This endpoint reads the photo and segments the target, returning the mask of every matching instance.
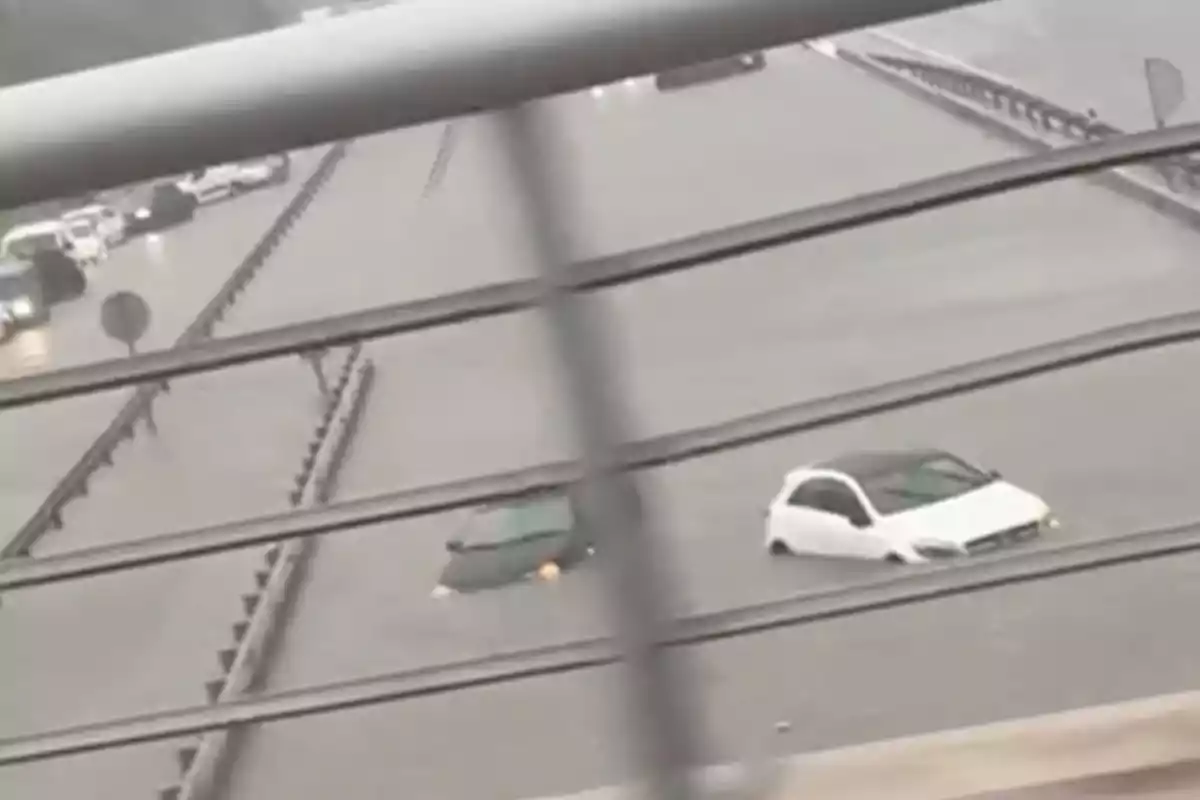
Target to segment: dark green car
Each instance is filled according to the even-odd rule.
[[[592,537],[579,522],[576,505],[570,495],[554,494],[537,496],[477,510],[456,537],[447,542],[446,548],[450,557],[439,579],[435,595],[470,592],[499,587],[540,576],[551,577],[574,568],[595,552]]]

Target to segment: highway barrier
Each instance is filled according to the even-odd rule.
[[[974,125],[1041,150],[1067,145],[1115,139],[1126,136],[1126,132],[1091,115],[1071,110],[1010,84],[965,69],[879,53],[857,53],[823,43],[822,52],[832,51],[835,56],[893,84],[901,82],[944,110]],[[1200,158],[1187,154],[1156,159],[1149,163],[1116,169],[1094,176],[1094,180],[1123,195],[1147,205],[1194,228],[1200,228]]]
[[[136,435],[136,424],[151,412],[153,402],[167,387],[162,383],[151,383],[137,388],[130,399],[51,491],[31,517],[0,551],[0,559],[28,556],[32,548],[48,531],[61,528],[64,507],[71,501],[87,494],[90,477],[102,467],[112,465],[115,451],[122,443]],[[334,145],[324,154],[317,168],[258,242],[245,257],[216,294],[177,340],[174,347],[193,345],[211,337],[214,328],[222,319],[307,209],[345,156],[350,144],[343,142]]]
[[[229,703],[256,689],[264,679],[319,542],[315,538],[272,545],[264,550],[262,566],[254,572],[253,589],[242,597],[243,614],[233,623],[231,643],[216,653],[216,675],[204,683],[205,697],[210,704]],[[337,479],[356,434],[373,385],[375,364],[362,354],[362,345],[351,346],[335,380],[288,492],[289,503],[295,508],[325,505],[336,489]],[[176,748],[179,780],[159,790],[160,800],[209,800],[218,794],[247,730],[237,728],[209,733]]]
[[[907,74],[927,85],[1007,116],[1038,131],[1060,135],[1076,142],[1092,141],[1124,136],[1128,132],[1107,123],[1092,114],[1079,113],[1008,83],[964,69],[914,59],[878,54],[868,54],[871,59],[890,69]],[[1158,166],[1167,168],[1170,174],[1168,182],[1172,190],[1190,194],[1200,189],[1200,160],[1193,156],[1179,156],[1161,160]]]
[[[1158,697],[800,755],[769,763],[722,766],[700,771],[696,778],[716,796],[754,800],[800,800],[804,798],[833,798],[859,800],[1036,800],[1092,800],[1103,797],[1133,797],[1160,791],[1179,791],[1178,797],[1200,795],[1200,692]],[[634,787],[612,787],[578,793],[555,800],[614,800],[639,796]]]

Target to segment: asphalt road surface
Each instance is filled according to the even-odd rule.
[[[1195,233],[1091,184],[1068,182],[729,263],[604,295],[638,432],[661,432],[893,378],[1193,304]],[[733,758],[848,743],[1191,687],[1197,648],[1154,624],[1190,601],[1196,561],[1178,560],[749,639],[700,650],[698,676],[706,695],[713,758]],[[669,537],[684,608],[710,610],[881,575],[883,565],[766,559],[761,552],[761,511],[787,467],[848,448],[891,443],[941,444],[995,466],[1052,501],[1068,523],[1060,538],[1093,538],[1186,519],[1196,512],[1190,476],[1200,461],[1185,436],[1199,392],[1186,380],[1198,353],[1179,350],[1119,361],[654,473],[647,478],[656,527]],[[835,62],[793,49],[778,55],[763,75],[663,97],[628,86],[559,100],[552,108],[571,150],[561,168],[582,192],[576,207],[581,253],[608,252],[1017,153]],[[625,762],[610,672],[596,673],[268,727],[249,739],[232,781],[232,798],[360,796],[515,797],[571,790],[620,779]],[[437,602],[428,597],[455,519],[447,516],[331,538],[322,545],[269,688],[287,688],[570,638],[598,631],[604,621],[588,571],[560,583]],[[454,158],[439,189],[419,203],[417,187],[387,181],[434,148],[435,129],[361,142],[302,231],[308,248],[292,300],[314,313],[438,291],[524,272],[527,257],[486,122],[459,121]],[[373,344],[380,382],[342,484],[345,497],[532,463],[571,451],[551,361],[534,314]],[[361,280],[318,281],[349,251],[363,254]],[[772,731],[783,718],[795,723],[787,736]]]

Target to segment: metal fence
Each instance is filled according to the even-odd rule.
[[[607,548],[615,641],[590,640],[301,691],[171,711],[0,741],[0,766],[488,685],[625,661],[638,748],[653,797],[682,798],[694,795],[686,775],[698,756],[691,717],[699,700],[672,670],[669,648],[1118,563],[1200,549],[1200,532],[1193,526],[933,573],[883,584],[703,617],[670,620],[653,536],[638,512],[636,470],[985,387],[1121,352],[1200,338],[1200,313],[1149,321],[819,403],[801,404],[697,430],[633,443],[620,409],[603,320],[589,292],[946,205],[1143,159],[1178,155],[1200,147],[1200,125],[1096,141],[1030,158],[991,165],[583,264],[572,264],[553,163],[554,133],[538,114],[538,97],[963,4],[953,0],[617,0],[592,5],[520,0],[497,3],[445,0],[398,6],[0,92],[0,204],[19,205],[78,190],[122,184],[203,164],[353,136],[461,113],[498,109],[538,272],[531,279],[218,341],[188,341],[176,350],[54,372],[0,384],[0,410],[124,385],[153,384],[174,376],[538,307],[551,331],[584,458],[563,463],[44,558],[21,557],[0,562],[0,592],[261,544],[282,542],[574,484],[581,484],[584,509]],[[249,61],[281,65],[269,73],[241,68]],[[62,101],[83,91],[98,99],[89,105]],[[170,80],[172,92],[154,91]]]

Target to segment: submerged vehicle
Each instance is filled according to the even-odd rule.
[[[15,259],[0,259],[0,341],[5,339],[22,329],[40,326],[49,320],[50,314],[36,266],[32,263]]]
[[[856,452],[789,472],[766,512],[766,549],[773,555],[802,554],[886,560],[901,563],[914,563],[981,554],[1039,537],[1058,528],[1060,524],[1043,498],[1004,480],[996,470],[985,470],[941,449],[905,449]]]
[[[570,492],[538,495],[506,504],[487,507],[475,511],[462,529],[445,546],[450,556],[433,593],[437,596],[494,588],[533,578],[553,579],[561,573],[576,567],[594,553],[594,542],[590,533],[581,522],[575,497]]]

